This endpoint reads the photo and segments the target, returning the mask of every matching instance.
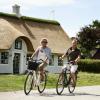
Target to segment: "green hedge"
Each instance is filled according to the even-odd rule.
[[[84,60],[79,60],[81,61],[77,64],[79,65],[78,70],[80,71],[87,72],[100,73],[100,60],[88,59],[82,59]]]

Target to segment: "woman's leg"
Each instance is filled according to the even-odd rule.
[[[43,63],[39,65],[40,74],[40,78],[42,82],[44,79],[44,69],[47,64]]]

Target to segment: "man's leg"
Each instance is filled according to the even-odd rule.
[[[76,84],[76,74],[75,73],[71,73],[72,81],[73,86],[77,85]]]
[[[76,84],[76,75],[77,67],[79,66],[75,65],[72,65],[71,68],[71,75],[73,82],[74,87]]]

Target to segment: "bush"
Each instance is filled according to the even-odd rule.
[[[77,64],[79,65],[78,70],[80,71],[87,72],[100,73],[100,60],[90,59],[85,59],[83,60],[79,60],[81,61]]]

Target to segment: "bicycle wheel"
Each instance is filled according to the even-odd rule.
[[[75,89],[76,85],[73,86],[73,80],[70,76],[69,80],[68,89],[70,93],[73,93]]]
[[[56,91],[58,95],[61,95],[62,91],[63,93],[64,87],[64,74],[62,72],[59,76],[56,86]]]
[[[46,88],[47,76],[45,72],[43,73],[44,77],[44,79],[41,83],[40,78],[39,76],[39,82],[40,82],[38,86],[38,89],[39,93],[42,93],[45,89]]]
[[[32,89],[33,79],[33,73],[31,72],[29,72],[26,78],[24,85],[24,92],[27,96],[29,94]]]

